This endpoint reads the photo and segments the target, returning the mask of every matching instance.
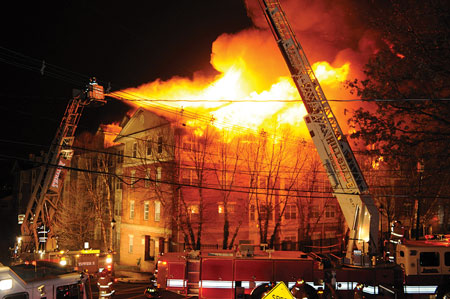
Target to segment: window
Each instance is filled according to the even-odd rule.
[[[131,200],[129,206],[129,219],[134,219],[135,209],[135,204],[134,200]]]
[[[290,204],[286,206],[285,215],[285,219],[287,220],[291,220],[296,219],[296,211],[297,213],[296,205],[292,204]]]
[[[14,293],[16,294],[7,295],[2,298],[6,299],[28,299],[29,297],[28,293]]]
[[[146,201],[144,203],[144,220],[148,220],[149,216],[149,203],[150,202]]]
[[[136,172],[135,170],[131,170],[131,177],[130,184],[130,188],[135,188],[136,178]]]
[[[319,207],[317,206],[311,206],[310,212],[309,214],[309,218],[319,218]]]
[[[269,205],[261,205],[260,208],[260,213],[259,215],[260,219],[264,220],[267,219],[272,220],[272,207]]]
[[[145,187],[148,188],[150,187],[150,181],[151,183],[150,179],[151,179],[150,171],[148,168],[146,171],[146,176],[144,184]]]
[[[129,242],[128,251],[129,253],[133,253],[133,247],[134,237],[133,235],[129,235]]]
[[[78,284],[74,284],[70,285],[65,285],[57,287],[56,292],[56,298],[59,299],[67,298],[68,299],[78,299],[79,297],[79,289]]]
[[[335,216],[336,206],[332,205],[326,207],[325,214],[326,218],[334,218]]]
[[[450,266],[450,252],[445,252],[444,257],[445,262],[445,266]]]
[[[227,210],[228,214],[231,214],[235,212],[235,204],[233,203],[227,203]],[[223,204],[218,204],[218,212],[219,214],[223,214],[225,211],[225,205]]]
[[[154,221],[158,222],[159,220],[160,222],[161,212],[161,203],[160,201],[156,201],[154,202],[155,208],[154,206],[155,210]]]
[[[157,153],[160,153],[158,154],[162,153],[163,145],[163,137],[161,136],[158,137],[157,149]]]
[[[119,164],[123,163],[123,158],[124,154],[123,150],[118,150],[117,153],[117,163]]]
[[[146,152],[147,156],[151,156],[152,154],[152,143],[153,143],[152,139],[149,139],[147,142],[147,150]]]
[[[437,252],[421,252],[420,255],[420,266],[427,267],[438,267],[440,263],[439,258],[439,253]]]
[[[161,168],[160,166],[156,168],[156,182],[160,182],[162,178],[162,166]]]
[[[181,179],[183,184],[194,185],[198,184],[198,181],[196,172],[194,169],[190,169],[184,168],[186,169],[181,169]]]
[[[122,181],[118,178],[116,176],[115,181],[115,186],[116,190],[121,190],[122,188]]]
[[[255,220],[255,212],[256,208],[255,210],[255,205],[252,204],[250,207],[250,220],[254,220],[253,221]]]
[[[137,142],[134,142],[132,146],[132,157],[135,158],[137,157]]]
[[[193,214],[198,214],[199,212],[199,206],[196,204],[192,205],[190,205],[189,208],[190,213]]]
[[[192,151],[194,147],[193,142],[191,140],[185,139],[184,141],[183,139],[183,143],[182,147],[184,151]]]

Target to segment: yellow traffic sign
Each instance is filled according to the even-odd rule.
[[[291,293],[287,287],[284,282],[280,282],[268,293],[262,298],[265,299],[294,299],[293,295]]]

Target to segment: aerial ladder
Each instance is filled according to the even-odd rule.
[[[353,152],[334,115],[316,76],[312,69],[305,53],[298,41],[282,9],[278,0],[260,0],[260,4],[269,25],[308,113],[304,118],[306,124],[327,174],[333,190],[334,195],[338,201],[350,230],[349,240],[346,254],[346,258],[349,262],[353,261],[353,249],[355,244],[362,258],[378,254],[378,236],[379,214],[372,198],[368,191],[368,187]]]
[[[19,215],[19,224],[21,223],[21,235],[16,246],[18,258],[26,257],[29,254],[33,255],[38,252],[42,253],[51,249],[47,238],[52,235],[52,219],[57,209],[63,183],[65,170],[69,166],[73,153],[72,145],[73,145],[76,130],[84,108],[89,105],[101,105],[105,103],[103,88],[92,78],[84,90],[74,90],[73,98],[69,102],[66,108],[64,115],[51,144],[48,152],[45,156],[29,200],[25,214]]]

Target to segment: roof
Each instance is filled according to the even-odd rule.
[[[21,264],[10,267],[20,278],[26,282],[30,282],[36,280],[46,279],[63,274],[76,273],[71,268],[60,266],[58,263],[42,261],[37,261],[36,265],[30,264]]]
[[[122,129],[118,136],[115,138],[114,142],[121,142],[121,139],[125,137],[156,128],[166,125],[168,125],[174,121],[166,117],[152,111],[147,110],[143,108],[139,108],[133,115],[125,125]]]

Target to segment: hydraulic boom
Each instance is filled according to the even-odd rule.
[[[350,235],[346,258],[351,258],[354,243],[365,254],[369,253],[373,254],[378,253],[378,224],[379,218],[378,211],[368,191],[368,187],[350,146],[337,121],[314,73],[303,49],[296,39],[295,35],[291,28],[278,0],[260,0],[260,4],[277,43],[289,69],[293,80],[299,92],[308,114],[304,118],[306,124],[320,157],[332,186],[334,195],[337,198],[350,229]]]

